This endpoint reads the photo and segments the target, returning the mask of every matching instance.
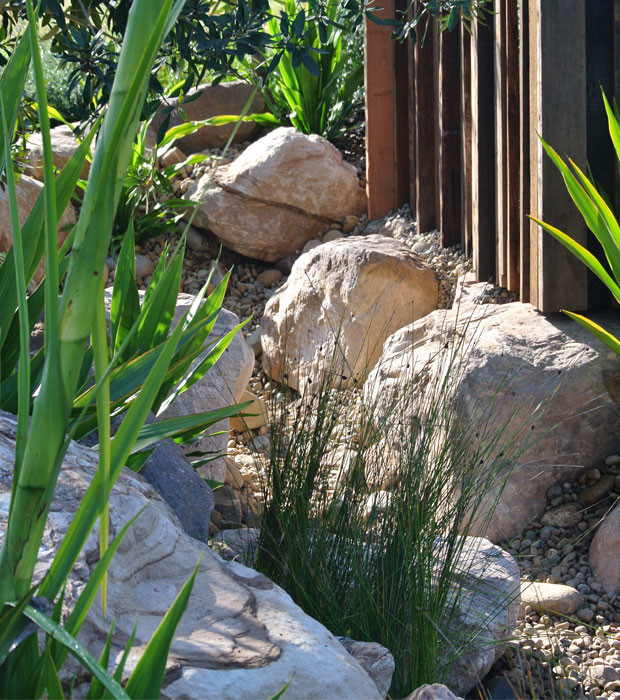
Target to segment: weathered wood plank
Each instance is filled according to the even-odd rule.
[[[439,34],[437,82],[438,90],[437,100],[438,110],[438,140],[439,152],[438,185],[439,224],[442,245],[451,246],[461,242],[462,229],[461,225],[460,184],[461,158],[460,135],[460,46],[459,33],[444,31]]]
[[[419,231],[429,231],[437,228],[435,201],[435,181],[436,159],[434,115],[435,111],[434,64],[434,41],[433,32],[429,30],[422,46],[418,37],[414,50],[415,86],[415,126],[416,220]]]
[[[471,98],[472,120],[471,194],[472,200],[472,249],[474,269],[478,280],[487,281],[495,277],[496,240],[495,217],[495,132],[494,105],[494,35],[492,23],[484,24],[475,20],[472,24],[471,49]]]
[[[372,219],[382,217],[396,206],[395,139],[395,83],[394,79],[395,45],[391,37],[391,30],[366,19],[365,48],[366,129],[366,169],[368,200],[368,216]],[[394,0],[386,0],[382,5],[383,10],[376,13],[382,17],[394,17]]]
[[[519,50],[520,55],[519,76],[520,148],[519,234],[520,240],[519,252],[520,282],[520,300],[527,303],[530,299],[530,224],[528,216],[530,209],[530,166],[529,155],[530,143],[529,139],[530,135],[529,115],[530,111],[529,28],[529,5],[527,0],[520,0],[520,35]]]
[[[496,122],[495,137],[496,212],[497,251],[496,266],[496,281],[501,286],[507,286],[507,180],[507,98],[506,75],[506,17],[508,0],[495,0],[494,7],[495,40],[494,47],[495,82],[495,118]]]
[[[460,82],[461,86],[460,122],[461,134],[461,198],[462,246],[467,256],[471,256],[472,240],[472,222],[471,189],[472,167],[471,163],[472,149],[471,98],[471,46],[470,35],[463,25],[460,32],[461,68]]]
[[[520,190],[520,149],[519,82],[519,21],[517,7],[517,0],[507,0],[504,19],[506,46],[506,118],[507,128],[506,153],[506,202],[507,242],[507,288],[511,291],[519,291],[520,285],[519,257],[520,241]]]
[[[408,108],[408,156],[409,160],[408,189],[408,200],[413,217],[416,211],[416,198],[417,194],[416,179],[416,156],[415,117],[415,64],[414,43],[410,38],[407,43],[408,59],[408,98],[407,102]]]
[[[552,162],[546,157],[536,135],[536,131],[560,153],[570,153],[579,166],[585,167],[587,158],[586,89],[586,62],[585,25],[586,0],[530,0],[530,67],[532,75],[530,113],[530,160],[532,213],[567,233],[583,245],[587,245],[587,235],[584,223],[566,190],[562,179]],[[587,279],[586,268],[560,244],[535,225],[531,227],[531,282],[531,300],[541,311],[550,312],[565,308],[577,311],[587,309]],[[568,65],[571,69],[570,80],[561,80],[557,77],[565,75]]]

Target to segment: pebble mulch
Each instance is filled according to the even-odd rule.
[[[501,545],[517,559],[524,580],[564,584],[575,588],[582,596],[582,605],[573,615],[567,616],[540,613],[528,606],[524,607],[514,640],[495,670],[505,673],[512,685],[526,694],[521,697],[551,698],[555,697],[620,699],[620,596],[608,592],[594,579],[588,557],[589,546],[597,526],[603,517],[620,497],[620,456],[611,454],[599,468],[590,469],[577,480],[549,488],[547,509],[540,521],[532,522],[520,538],[505,542]]]

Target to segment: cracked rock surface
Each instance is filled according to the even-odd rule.
[[[270,698],[292,680],[286,696],[292,698],[354,697],[380,698],[370,677],[325,628],[300,610],[286,593],[263,576],[235,562],[225,563],[205,545],[188,536],[168,507],[142,478],[125,468],[112,491],[110,501],[110,535],[113,539],[128,520],[147,505],[128,531],[109,569],[108,592],[108,621],[102,619],[100,600],[96,600],[78,637],[91,653],[98,656],[104,644],[110,619],[116,618],[111,657],[117,663],[138,616],[136,640],[125,669],[130,673],[160,621],[202,556],[193,592],[171,648],[162,691],[162,697]],[[72,443],[64,461],[44,535],[34,578],[40,580],[51,563],[96,469],[96,455],[89,448]],[[0,412],[0,532],[5,530],[10,496],[16,423],[11,415]],[[79,557],[67,585],[64,615],[72,608],[98,560],[98,533],[95,527]],[[68,682],[75,668],[67,663],[61,673]]]

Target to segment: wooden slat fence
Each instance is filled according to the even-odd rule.
[[[561,153],[570,155],[581,167],[588,164],[620,205],[620,190],[601,105],[600,86],[610,95],[620,95],[620,2],[616,0],[493,0],[493,15],[483,22],[474,22],[469,33],[463,26],[451,33],[430,29],[423,44],[397,44],[390,39],[390,30],[367,21],[366,58],[367,174],[370,218],[378,218],[408,202],[421,231],[439,228],[444,246],[459,243],[472,258],[478,280],[494,280],[545,312],[568,308],[579,310],[607,304],[607,296],[589,280],[585,268],[527,217],[531,213],[543,218],[594,250],[594,244],[566,191],[562,179],[543,152],[538,133]],[[383,17],[403,8],[404,0],[384,0]]]

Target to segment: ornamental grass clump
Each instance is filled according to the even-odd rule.
[[[338,365],[319,382],[308,382],[302,393],[274,404],[270,435],[271,449],[265,465],[263,512],[255,566],[287,590],[306,612],[322,622],[335,634],[382,644],[394,654],[396,666],[390,697],[403,697],[422,684],[450,680],[451,669],[468,662],[471,651],[499,643],[488,631],[489,622],[520,595],[498,595],[495,610],[481,612],[479,623],[462,628],[459,623],[468,598],[485,585],[476,553],[479,541],[469,538],[484,531],[513,468],[533,442],[532,418],[521,425],[513,415],[499,430],[491,420],[504,385],[490,401],[471,407],[471,418],[464,422],[459,411],[458,388],[472,344],[463,334],[446,335],[444,350],[426,367],[415,366],[415,348],[411,348],[410,370],[395,391],[337,390]],[[367,398],[374,393],[380,398],[371,402]]]
[[[183,0],[136,0],[132,5],[107,112],[102,123],[95,126],[57,177],[54,173],[44,76],[38,44],[37,19],[31,0],[27,0],[28,24],[0,78],[0,172],[8,190],[14,243],[0,267],[0,406],[17,414],[16,446],[10,505],[0,551],[0,697],[64,697],[67,690],[60,681],[60,671],[69,653],[93,676],[88,697],[158,697],[172,637],[189,599],[197,568],[166,613],[125,684],[120,684],[132,639],[116,670],[107,671],[111,636],[98,661],[75,639],[100,589],[105,616],[106,570],[132,520],[108,543],[108,497],[124,465],[139,466],[147,449],[163,437],[191,438],[234,410],[230,409],[143,425],[150,411],[161,409],[206,372],[224,350],[232,335],[219,340],[192,371],[192,361],[203,352],[221,305],[225,282],[203,303],[206,285],[173,329],[172,321],[182,262],[182,247],[175,252],[169,265],[162,259],[143,303],[139,304],[133,268],[132,231],[121,254],[110,312],[110,338],[107,331],[103,276],[118,201],[132,150],[152,65],[161,43],[184,6]],[[71,439],[97,429],[99,466],[50,568],[40,580],[34,580],[34,570],[58,476]],[[32,61],[44,150],[44,189],[26,222],[19,222],[14,172],[10,152],[23,86]],[[61,621],[63,590],[74,563],[99,519],[100,560],[71,613]],[[87,151],[97,131],[97,144],[78,222],[59,252],[56,225],[75,188]],[[29,333],[43,308],[46,337],[42,351],[30,357]],[[44,253],[46,279],[30,294],[26,291]],[[113,439],[110,429],[111,412],[124,414]],[[37,631],[42,631],[46,643],[40,647]]]

